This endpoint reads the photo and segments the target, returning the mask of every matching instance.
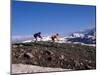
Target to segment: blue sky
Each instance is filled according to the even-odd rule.
[[[67,34],[69,33],[78,31],[93,27],[95,27],[95,12],[96,14],[95,10],[96,10],[95,6],[87,6],[79,5],[63,4],[47,3],[30,2],[13,1],[12,6],[12,14],[11,12],[12,20],[12,34],[13,36],[20,35],[31,35],[35,33],[35,32],[39,32],[39,31],[43,33],[41,34],[49,34],[59,32],[57,33],[63,34]]]

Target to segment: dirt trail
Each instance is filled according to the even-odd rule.
[[[12,74],[26,73],[31,73],[42,72],[46,72],[59,71],[68,71],[68,69],[57,68],[43,67],[33,65],[19,64],[12,64]]]

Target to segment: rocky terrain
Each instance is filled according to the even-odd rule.
[[[96,49],[95,47],[80,45],[81,44],[65,43],[59,43],[47,42],[43,42],[39,41],[39,42],[24,43],[20,43],[12,44],[12,64],[23,64],[32,65],[44,67],[57,68],[67,69],[74,70],[85,70],[96,69]]]

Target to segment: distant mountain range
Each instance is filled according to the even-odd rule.
[[[95,28],[90,28],[92,29],[87,29],[82,31],[71,33],[71,34],[64,37],[61,37],[59,43],[65,43],[69,42],[74,43],[78,43],[91,44],[96,44],[96,32]],[[23,37],[19,36],[21,37],[12,37],[12,43],[24,43],[34,41],[34,40],[33,36],[21,36]],[[43,36],[43,39],[41,41],[50,41],[51,40],[50,36]],[[38,40],[40,41],[40,39]]]
[[[67,38],[66,37],[66,42],[70,41],[71,42],[77,42],[87,44],[96,44],[96,32],[95,28],[91,28],[93,29],[87,29],[83,31],[80,32],[76,32],[69,35],[71,37]]]
[[[12,43],[22,43],[24,41],[28,40],[32,40],[33,38],[33,36],[29,35],[27,36],[12,36]]]

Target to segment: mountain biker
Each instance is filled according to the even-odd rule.
[[[59,41],[59,34],[58,33],[56,34],[51,36],[51,40],[54,41],[52,42]]]
[[[37,32],[39,33],[36,33],[33,35],[35,39],[36,42],[38,38],[41,38],[42,40],[41,32]]]

